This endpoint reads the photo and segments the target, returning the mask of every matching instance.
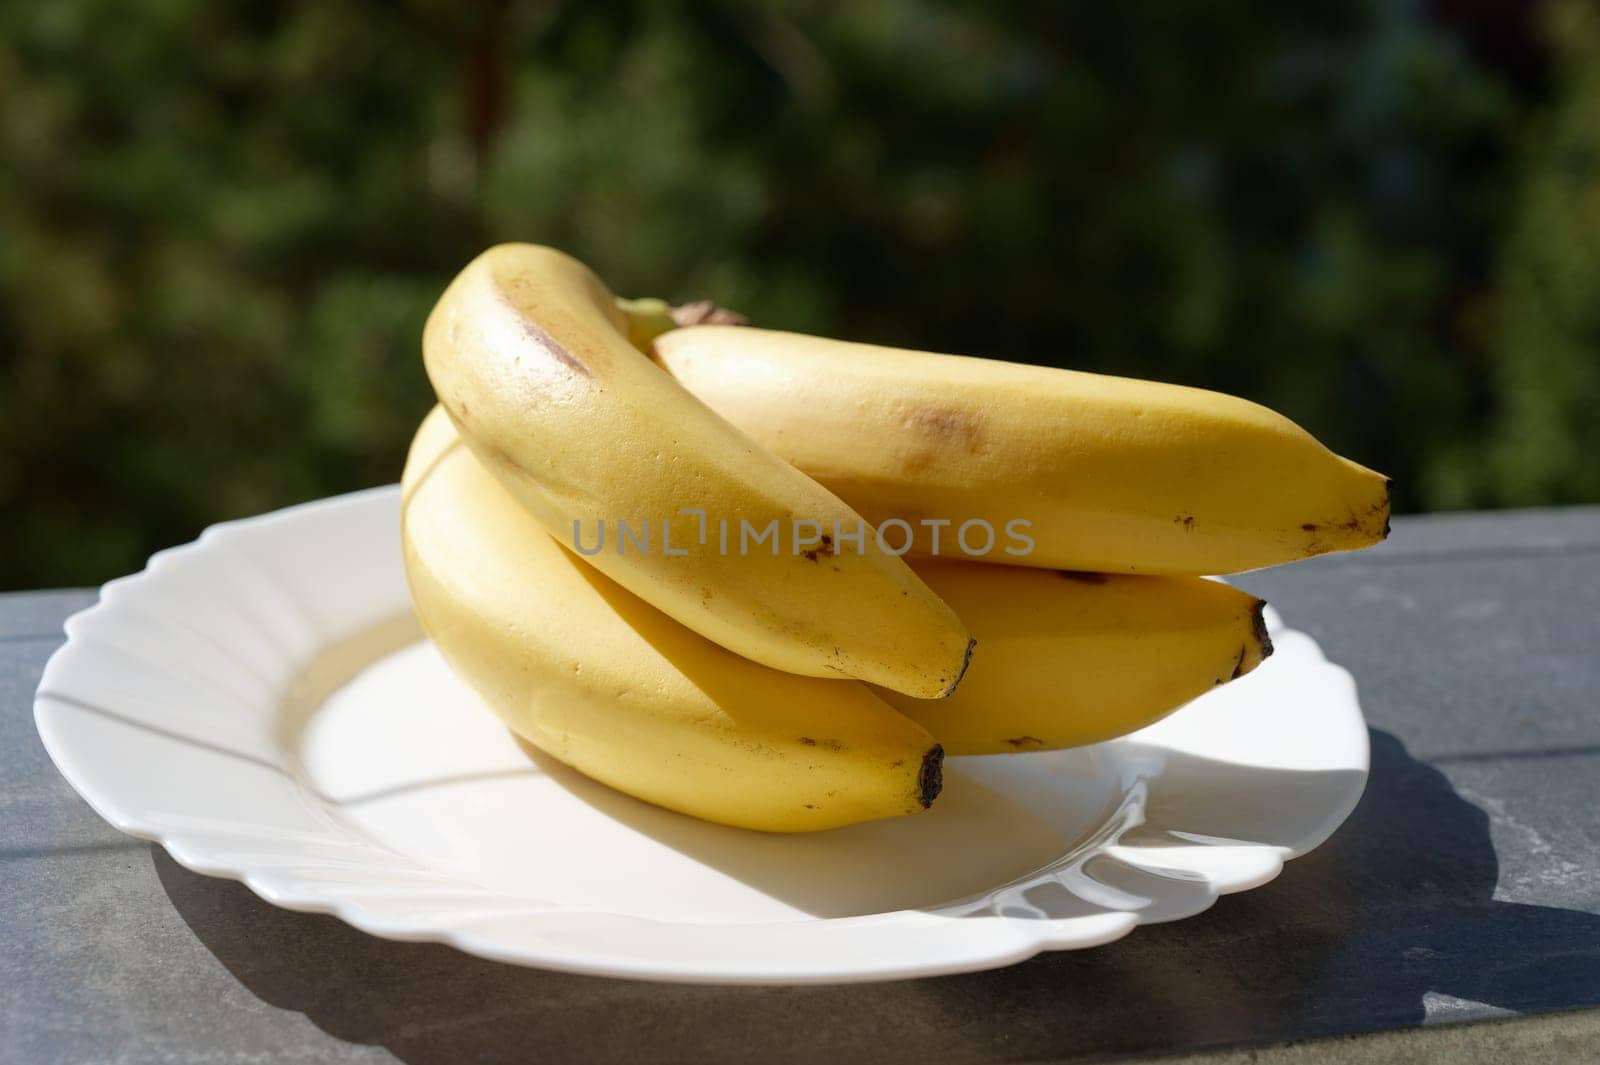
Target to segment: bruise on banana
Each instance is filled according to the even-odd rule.
[[[819,546],[802,551],[800,555],[807,560],[814,563],[819,561],[819,557],[835,557],[838,553],[831,535],[827,533],[821,533]]]
[[[526,313],[512,300],[501,294],[500,299],[511,312],[517,323],[527,337],[538,347],[563,366],[586,378],[594,376],[590,367],[567,347],[552,336]],[[511,287],[516,290],[526,287],[526,280],[520,278],[511,282]]]
[[[911,450],[901,461],[902,470],[909,475],[923,471],[934,465],[940,457],[950,450],[959,450],[975,455],[983,452],[984,427],[981,419],[969,411],[937,406],[918,406],[907,411],[902,418],[902,425],[912,437],[924,445]]]
[[[593,377],[592,372],[587,364],[538,325],[524,316],[519,315],[521,326],[530,339],[534,340],[537,346],[561,364],[584,377]]]

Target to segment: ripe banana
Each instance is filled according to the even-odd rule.
[[[1247,400],[1191,388],[982,359],[922,353],[728,325],[699,325],[663,332],[652,343],[656,360],[701,400],[755,439],[838,494],[876,525],[909,526],[912,553],[980,557],[1013,564],[1103,572],[1191,575],[1230,573],[1373,544],[1388,534],[1389,482],[1382,476],[1334,454],[1289,420]],[[985,521],[999,541],[976,531],[963,543],[956,535],[964,521]],[[640,324],[637,336],[660,330]]]
[[[963,686],[947,700],[920,700],[882,691],[884,699],[930,731],[952,755],[988,754],[1081,746],[1120,736],[1154,722],[1207,691],[1253,670],[1273,651],[1263,620],[1263,601],[1224,584],[1195,577],[1114,576],[930,559],[913,564],[919,575],[965,619],[981,641]]]
[[[919,812],[930,804],[940,789],[942,751],[928,732],[890,708],[861,683],[808,678],[767,668],[735,655],[670,619],[562,547],[475,460],[437,407],[414,440],[403,481],[402,525],[406,573],[420,622],[454,670],[520,735],[573,768],[638,798],[714,822],[769,831],[806,831]]]
[[[765,449],[696,400],[628,341],[629,320],[599,279],[579,262],[550,248],[503,244],[480,255],[455,278],[428,319],[424,335],[424,361],[440,402],[475,455],[540,525],[567,545],[582,545],[612,529],[616,538],[586,560],[625,588],[707,638],[764,665],[808,676],[861,678],[917,697],[939,697],[955,689],[971,653],[971,638],[963,623],[894,554],[880,549],[869,529],[864,550],[840,549],[822,529],[860,529],[861,518],[836,496]],[[758,537],[774,530],[784,549],[768,551]],[[740,537],[745,527],[759,532],[754,551]],[[712,531],[733,527],[733,543]],[[631,548],[619,522],[634,532]]]
[[[520,733],[551,753],[624,791],[709,819],[763,828],[818,827],[914,811],[939,788],[935,736],[951,754],[988,754],[1079,746],[1120,736],[1159,719],[1205,691],[1251,671],[1271,653],[1260,600],[1221,583],[1194,578],[1112,576],[923,559],[913,564],[921,577],[968,619],[982,638],[966,683],[949,699],[921,700],[878,688],[882,703],[856,683],[820,681],[771,670],[724,651],[644,604],[561,548],[494,481],[461,444],[448,418],[436,407],[417,434],[404,478],[403,527],[407,572],[422,623],[455,669]],[[757,824],[737,812],[764,809],[756,799],[724,790],[729,769],[706,779],[683,758],[716,758],[752,775],[744,784],[777,808]],[[840,803],[863,785],[869,787],[867,811]],[[820,769],[825,778],[823,798],[804,782]],[[668,777],[651,791],[634,773]],[[779,763],[743,759],[758,746]],[[922,727],[896,718],[885,701]],[[862,776],[842,787],[838,773]],[[862,730],[892,742],[862,740]],[[766,790],[786,772],[779,792]]]

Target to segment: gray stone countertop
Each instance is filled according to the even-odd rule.
[[[379,941],[329,918],[276,910],[237,884],[201,877],[101,822],[54,771],[33,730],[32,693],[66,616],[95,600],[92,590],[0,594],[0,1062],[382,1062],[434,1063],[607,1061],[920,1062],[1070,1061],[1197,1054],[1216,1061],[1600,1059],[1600,886],[1600,508],[1400,519],[1383,547],[1242,577],[1356,676],[1370,727],[1375,764],[1365,799],[1336,837],[1262,889],[1223,898],[1210,912],[1088,951],[1048,954],[1009,968],[977,974],[838,988],[727,988],[655,985],[548,973],[485,962],[440,946]]]

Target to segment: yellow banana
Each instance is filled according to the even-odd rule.
[[[866,529],[864,551],[834,543],[832,529],[859,536],[862,519],[838,498],[707,409],[629,342],[629,320],[597,277],[579,262],[550,248],[503,244],[480,255],[455,278],[430,316],[424,332],[424,359],[438,398],[473,453],[541,526],[567,545],[580,545],[587,561],[635,594],[702,635],[763,665],[799,674],[864,679],[917,697],[938,697],[955,689],[971,651],[971,637],[956,615]]]
[[[886,705],[861,683],[807,678],[757,665],[702,638],[628,592],[558,544],[474,459],[442,412],[435,408],[413,442],[403,482],[402,520],[405,567],[418,617],[448,662],[515,731],[544,751],[592,777],[643,800],[718,823],[772,831],[805,831],[915,813],[929,806],[940,788],[942,752],[930,734]]]
[[[655,336],[653,350],[658,363],[726,419],[829,488],[900,544],[913,533],[912,553],[964,556],[1028,566],[1125,573],[1196,575],[1234,572],[1370,545],[1387,535],[1390,481],[1333,453],[1288,419],[1249,401],[1198,389],[989,360],[901,350],[728,325],[700,325]],[[957,533],[970,520],[975,524],[963,542]],[[636,333],[645,338],[668,324]]]
[[[1154,722],[1212,688],[1251,671],[1272,652],[1261,600],[1224,584],[1195,577],[1112,576],[930,559],[914,564],[918,574],[968,622],[980,641],[962,688],[946,700],[919,700],[884,691],[884,699],[930,731],[951,755],[988,754],[1081,746],[1120,736]]]

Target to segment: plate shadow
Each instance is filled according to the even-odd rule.
[[[230,972],[265,1003],[301,1013],[336,1039],[382,1046],[412,1065],[541,1060],[874,1061],[886,1055],[939,1063],[994,1056],[1080,1058],[1237,1042],[1262,1042],[1421,1022],[1424,994],[1437,991],[1518,1011],[1565,1009],[1600,1002],[1600,917],[1584,912],[1495,901],[1498,866],[1484,812],[1457,794],[1440,770],[1411,757],[1392,734],[1372,729],[1373,767],[1367,792],[1345,828],[1263,890],[1225,898],[1204,915],[1178,923],[1148,927],[1104,948],[1044,955],[1006,970],[852,987],[740,988],[663,985],[564,975],[485,962],[442,946],[379,941],[329,917],[282,911],[256,898],[242,885],[192,874],[152,847],[154,871],[187,927]]]

